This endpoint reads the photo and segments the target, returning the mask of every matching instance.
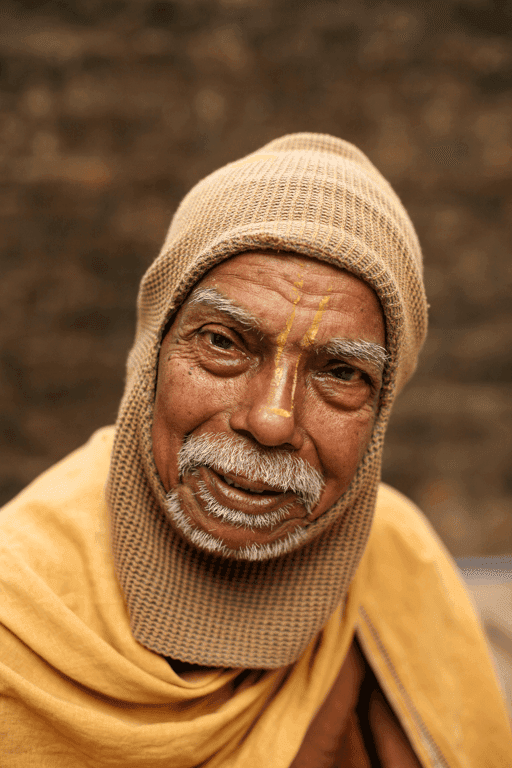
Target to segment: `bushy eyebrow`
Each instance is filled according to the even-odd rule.
[[[236,322],[242,326],[247,330],[252,330],[261,331],[261,322],[244,309],[231,300],[224,296],[214,288],[195,288],[191,294],[188,302],[189,306],[205,305],[213,308]]]
[[[390,359],[387,351],[380,345],[375,343],[362,340],[350,340],[341,338],[339,339],[334,338],[323,344],[313,345],[316,351],[337,358],[347,358],[370,363],[374,365],[382,372],[386,363]]]
[[[333,357],[353,359],[373,364],[381,373],[389,357],[387,351],[379,344],[362,340],[351,340],[340,338],[334,338],[323,344],[315,344],[311,345],[317,353],[322,353]],[[260,321],[243,308],[213,288],[197,288],[192,291],[188,301],[189,306],[196,306],[201,305],[208,306],[227,316],[248,330],[262,331]]]

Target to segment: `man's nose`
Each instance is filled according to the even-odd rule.
[[[277,369],[268,368],[259,372],[250,379],[239,405],[231,415],[230,426],[236,432],[248,434],[260,444],[271,447],[290,447],[296,450],[300,449],[304,441],[302,428],[297,422],[297,418],[295,397],[297,393],[297,364],[291,364]]]

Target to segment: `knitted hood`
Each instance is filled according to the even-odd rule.
[[[421,252],[413,227],[396,194],[362,152],[347,142],[325,135],[303,133],[283,137],[208,176],[189,192],[175,214],[161,252],[142,280],[138,301],[138,321],[135,342],[128,359],[126,389],[120,406],[107,490],[117,574],[126,599],[133,636],[147,648],[175,659],[210,666],[257,668],[277,668],[294,662],[344,599],[368,539],[380,474],[384,434],[394,397],[414,371],[417,355],[425,337],[427,307],[423,288]],[[175,533],[165,513],[165,493],[153,462],[151,432],[159,348],[166,326],[193,287],[210,268],[229,257],[250,250],[291,251],[343,268],[367,282],[379,297],[386,323],[386,344],[389,357],[372,438],[349,489],[333,507],[309,525],[307,541],[300,549],[272,560],[255,562],[232,561],[196,550]]]

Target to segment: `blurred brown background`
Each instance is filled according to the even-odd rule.
[[[113,421],[122,389],[124,362],[134,329],[134,305],[139,277],[158,251],[171,215],[182,195],[204,174],[282,134],[302,130],[329,132],[354,142],[365,151],[398,190],[416,225],[424,248],[427,290],[431,301],[431,331],[418,373],[397,404],[387,446],[384,478],[413,498],[422,507],[455,555],[492,554],[512,551],[512,404],[510,396],[512,328],[511,284],[512,154],[512,3],[508,0],[438,0],[434,2],[348,0],[3,0],[0,11],[1,111],[1,296],[0,367],[1,501],[6,501],[42,470],[85,440],[94,428]]]

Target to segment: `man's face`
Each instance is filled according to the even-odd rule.
[[[328,510],[347,489],[370,440],[378,403],[384,358],[385,328],[380,304],[371,288],[351,274],[321,262],[297,255],[248,252],[219,264],[200,281],[181,308],[163,341],[160,353],[152,435],[154,459],[168,499],[168,513],[181,534],[199,548],[242,559],[265,559],[298,547],[308,524]]]

